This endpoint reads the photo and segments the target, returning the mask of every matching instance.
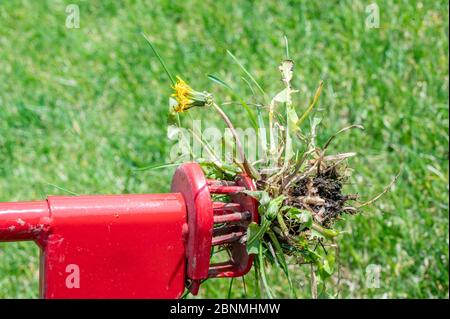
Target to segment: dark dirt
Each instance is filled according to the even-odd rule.
[[[306,209],[312,212],[315,220],[325,227],[331,226],[339,217],[344,212],[350,213],[353,211],[348,209],[347,201],[356,199],[356,195],[346,195],[342,193],[343,181],[336,170],[337,169],[329,169],[318,175],[305,178],[296,183],[292,188],[289,195],[288,204],[301,209]],[[318,197],[325,202],[314,204],[308,204],[304,202],[304,197]]]

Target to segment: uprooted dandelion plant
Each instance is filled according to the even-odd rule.
[[[363,129],[362,125],[351,125],[342,129],[328,139],[325,144],[319,146],[316,138],[321,119],[311,115],[317,104],[324,84],[320,82],[312,99],[307,106],[300,106],[296,100],[296,94],[300,93],[291,85],[294,74],[294,62],[288,58],[288,48],[286,39],[286,59],[282,61],[279,67],[280,75],[280,92],[271,97],[231,52],[227,52],[244,73],[243,79],[252,91],[254,100],[247,101],[240,97],[227,83],[212,74],[208,76],[213,82],[222,86],[237,100],[255,133],[259,149],[258,157],[252,161],[246,157],[245,148],[235,127],[225,111],[228,104],[220,105],[210,92],[193,90],[181,77],[173,78],[159,55],[149,43],[171,79],[173,92],[170,104],[170,113],[178,117],[177,125],[181,125],[180,115],[193,107],[202,107],[206,112],[215,111],[228,127],[235,146],[236,152],[229,161],[223,160],[214,151],[214,147],[202,141],[209,155],[208,160],[197,158],[208,176],[232,180],[239,174],[243,173],[253,178],[257,191],[245,191],[247,195],[256,198],[259,203],[260,224],[251,223],[247,231],[246,240],[247,251],[255,256],[255,272],[267,297],[275,296],[266,279],[266,265],[271,264],[281,268],[288,280],[292,296],[295,296],[295,289],[289,273],[288,262],[294,261],[297,265],[309,264],[311,268],[312,296],[317,297],[317,286],[325,287],[325,280],[333,274],[338,253],[337,237],[341,234],[332,227],[345,214],[356,214],[360,205],[356,205],[357,194],[344,194],[343,187],[350,174],[347,160],[357,154],[353,152],[331,154],[330,147],[336,136],[352,129]],[[230,144],[230,139],[224,137],[220,144],[225,145]]]

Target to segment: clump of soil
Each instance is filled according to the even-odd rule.
[[[322,245],[324,241],[319,238],[314,239],[310,236],[319,234],[324,238],[331,239],[336,235],[332,228],[335,222],[340,219],[343,214],[355,214],[358,210],[351,203],[359,197],[355,194],[344,194],[343,187],[347,181],[346,166],[342,163],[313,160],[310,165],[298,170],[293,175],[291,171],[286,172],[275,179],[263,175],[257,183],[257,188],[268,190],[272,198],[281,195],[285,196],[282,206],[295,208],[299,212],[305,212],[307,216],[311,216],[312,221],[311,225],[305,220],[300,219],[286,211],[280,210],[282,218],[273,221],[271,228],[276,234],[286,254],[290,255],[296,251],[303,250],[305,243],[315,242]]]
[[[335,166],[314,176],[308,176],[298,181],[288,192],[289,197],[286,204],[291,206],[310,211],[315,221],[325,227],[331,227],[334,223],[343,213],[356,213],[356,209],[348,204],[349,201],[357,199],[357,194],[351,194],[347,195],[342,193],[343,184],[345,183],[345,179],[339,175]]]

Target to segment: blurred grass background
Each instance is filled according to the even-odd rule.
[[[195,89],[224,93],[204,76],[212,72],[231,83],[245,96],[249,95],[238,68],[224,52],[228,48],[249,68],[268,92],[275,93],[281,88],[277,67],[284,54],[283,33],[289,38],[291,55],[297,64],[293,85],[300,89],[298,108],[303,109],[321,78],[325,84],[319,107],[323,121],[321,135],[325,138],[343,126],[353,123],[363,124],[367,131],[341,135],[334,151],[357,151],[361,155],[350,163],[354,169],[353,187],[366,199],[381,191],[404,163],[403,172],[393,190],[362,215],[347,218],[339,227],[349,232],[341,240],[341,281],[335,276],[329,288],[341,298],[448,298],[449,235],[448,194],[448,1],[376,1],[380,10],[380,28],[367,28],[365,24],[368,1],[206,1],[202,0],[182,1],[38,1],[0,0],[0,201],[43,199],[49,194],[66,194],[52,184],[80,194],[167,192],[173,170],[133,172],[135,168],[164,162],[167,148],[166,123],[170,87],[166,77],[140,32],[148,34],[173,72],[182,75]],[[31,243],[0,244],[0,298],[38,297],[38,249]],[[202,286],[200,297],[228,297],[229,279],[210,280]],[[310,298],[309,269],[293,267],[300,298]],[[72,2],[80,7],[80,29],[66,29],[66,6]],[[279,297],[289,297],[286,280],[273,269],[270,273],[270,283]],[[367,288],[365,268],[372,264],[381,266],[379,289]],[[228,111],[244,126],[246,116],[238,106],[229,106]],[[242,280],[236,280],[230,297],[246,297]],[[253,297],[254,277],[250,273],[246,278],[247,296]]]

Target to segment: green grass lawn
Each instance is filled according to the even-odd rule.
[[[367,28],[365,24],[368,1],[243,1],[239,4],[229,1],[162,1],[74,1],[0,1],[0,201],[42,199],[51,194],[66,194],[60,187],[79,194],[168,192],[173,169],[135,172],[136,168],[164,162],[169,144],[166,138],[166,122],[170,89],[166,76],[140,33],[144,31],[155,44],[173,72],[182,75],[195,88],[225,93],[206,78],[206,74],[213,73],[233,84],[243,96],[250,95],[239,69],[225,53],[228,48],[248,67],[268,92],[275,93],[280,89],[278,65],[284,54],[283,33],[289,38],[290,53],[297,65],[293,86],[300,89],[298,109],[305,107],[319,81],[325,81],[318,111],[323,118],[322,140],[343,126],[354,123],[363,124],[367,130],[340,136],[332,151],[357,151],[360,155],[350,162],[355,171],[350,187],[367,199],[382,190],[403,165],[403,171],[394,189],[361,215],[348,218],[338,226],[348,232],[341,240],[341,279],[333,278],[328,289],[342,298],[448,298],[449,241],[448,180],[448,115],[448,1],[376,1],[380,10],[380,28]],[[0,298],[38,296],[38,250],[33,243],[0,244]],[[227,297],[230,279],[210,280],[202,286],[200,297]],[[310,298],[309,269],[292,267],[299,297]],[[65,28],[66,6],[71,2],[80,7],[80,29]],[[279,297],[289,297],[286,281],[276,270],[270,270],[270,283]],[[366,268],[372,264],[381,266],[379,289],[366,286]],[[230,105],[227,109],[239,123],[248,127],[242,108]],[[241,279],[234,281],[231,297],[246,297]],[[252,273],[245,277],[248,297],[254,296],[254,278]]]

